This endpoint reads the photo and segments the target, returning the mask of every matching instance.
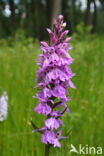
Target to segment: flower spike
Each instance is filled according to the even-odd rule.
[[[41,139],[42,143],[43,143],[56,147],[61,147],[60,140],[67,138],[68,137],[65,137],[61,136],[63,123],[61,119],[64,115],[65,112],[70,113],[70,111],[66,103],[72,99],[69,96],[68,87],[75,89],[76,89],[71,79],[75,74],[71,72],[70,66],[73,62],[73,60],[68,51],[70,51],[72,47],[71,48],[69,42],[72,38],[70,37],[65,38],[69,31],[64,29],[66,26],[66,22],[63,22],[64,18],[63,15],[59,15],[57,20],[53,18],[53,32],[51,29],[47,28],[47,30],[50,36],[51,44],[52,45],[47,45],[49,44],[41,40],[41,48],[43,52],[43,54],[39,55],[40,57],[38,60],[39,68],[37,74],[37,88],[40,88],[40,90],[36,95],[34,98],[38,98],[39,102],[38,106],[35,107],[35,111],[39,114],[41,114],[45,116],[47,116],[47,118],[44,123],[44,127],[40,129],[35,129],[33,132],[39,131],[38,132],[42,133]]]

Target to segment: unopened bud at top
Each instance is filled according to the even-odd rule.
[[[60,22],[63,21],[64,18],[63,15],[59,15],[58,18],[59,23]]]
[[[57,23],[56,19],[54,17],[52,23],[53,21],[53,25],[56,25]]]
[[[65,28],[66,26],[66,22],[65,22],[62,24],[62,28]]]

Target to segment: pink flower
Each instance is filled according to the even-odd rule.
[[[39,105],[35,107],[35,111],[39,113],[40,114],[41,112],[44,116],[46,113],[46,115],[50,114],[52,109],[51,108],[47,103],[39,103]]]
[[[8,108],[8,97],[6,92],[4,92],[0,99],[0,121],[2,121],[6,120],[7,116]]]
[[[69,31],[67,30],[63,31],[66,26],[66,22],[63,22],[64,18],[62,15],[59,15],[57,21],[55,18],[53,21],[53,32],[51,29],[47,28],[47,30],[50,36],[51,41],[51,45],[49,45],[45,42],[41,40],[41,49],[43,52],[43,54],[39,55],[40,57],[38,61],[39,68],[37,74],[37,84],[38,82],[37,88],[41,90],[37,93],[37,97],[40,102],[39,102],[38,106],[35,107],[35,111],[40,114],[48,116],[45,122],[45,126],[44,128],[35,130],[36,131],[40,131],[42,132],[41,141],[46,144],[48,143],[53,145],[55,147],[61,147],[60,140],[66,138],[61,136],[62,129],[55,133],[54,129],[55,130],[60,129],[60,125],[65,126],[60,118],[64,116],[64,112],[66,111],[70,114],[70,111],[67,105],[67,102],[70,101],[70,97],[68,97],[69,94],[68,87],[75,89],[76,88],[73,83],[72,81],[72,77],[76,75],[71,71],[70,65],[75,61],[73,59],[68,52],[72,49],[69,42],[71,38],[71,37],[66,38],[66,34],[67,35]]]

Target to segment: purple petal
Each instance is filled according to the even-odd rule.
[[[53,130],[54,128],[57,129],[59,128],[59,124],[58,119],[52,118],[50,118],[46,120],[45,123],[46,127],[48,127],[48,128]]]
[[[48,44],[46,42],[42,41],[40,42],[42,46],[47,47],[48,47]]]
[[[56,136],[60,137],[63,129],[59,130],[56,134]]]
[[[59,40],[63,39],[69,32],[68,30],[67,30],[63,32],[60,37]]]
[[[59,140],[66,139],[70,137],[61,137],[63,136],[59,137]]]
[[[51,107],[50,106],[46,104],[42,104],[40,103],[39,105],[35,107],[35,111],[39,114],[42,113],[44,116],[46,114],[47,115],[51,113]]]
[[[64,126],[63,121],[62,123],[61,119],[57,118],[59,119],[57,119],[60,125],[61,124],[63,126]]]
[[[69,37],[65,39],[65,42],[69,42],[72,38],[73,37]]]
[[[48,144],[47,143],[47,136],[44,134],[42,134],[41,139],[42,143]]]
[[[52,29],[47,28],[48,33],[50,34],[51,40],[53,44],[56,44],[57,40],[54,33],[50,30]]]
[[[44,127],[40,129],[36,129],[32,131],[33,133],[39,131],[43,131],[47,129],[47,127]]]
[[[68,83],[71,88],[76,89],[76,88],[70,79],[69,79]]]
[[[55,139],[54,143],[54,147],[59,147],[60,149],[61,145],[59,141],[58,140],[58,139]]]

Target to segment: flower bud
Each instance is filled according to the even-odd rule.
[[[65,22],[62,24],[62,28],[65,28],[66,26],[66,22]]]
[[[60,22],[63,21],[64,18],[63,15],[59,15],[58,18],[59,23]]]
[[[52,22],[54,26],[55,24],[56,26],[57,22],[55,18],[54,17]]]

